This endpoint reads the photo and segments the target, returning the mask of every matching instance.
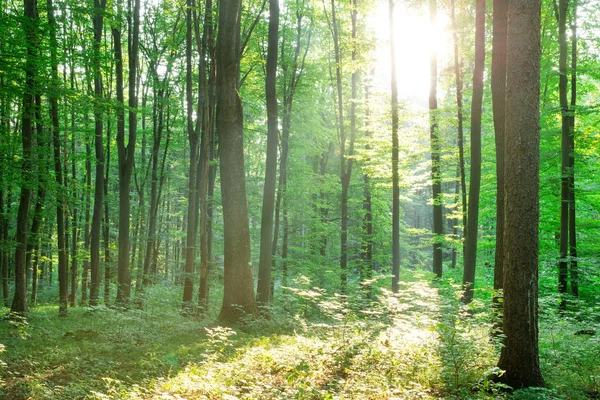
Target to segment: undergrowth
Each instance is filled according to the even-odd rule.
[[[413,275],[408,277],[397,295],[374,286],[372,297],[361,291],[343,296],[317,289],[307,277],[297,278],[289,287],[280,289],[266,319],[248,319],[234,328],[214,325],[214,310],[205,321],[181,315],[177,300],[181,296],[177,288],[161,286],[149,290],[146,310],[119,311],[104,307],[82,307],[70,309],[68,317],[58,318],[55,306],[38,306],[25,318],[4,313],[0,326],[0,398],[11,399],[450,399],[575,399],[598,398],[600,386],[600,344],[596,335],[574,333],[598,331],[598,309],[582,303],[573,308],[579,311],[558,315],[552,298],[541,299],[540,347],[542,367],[548,387],[509,392],[489,379],[502,372],[495,367],[501,344],[491,338],[490,303],[479,296],[469,307],[461,304],[459,288],[448,280],[431,283],[428,277]]]

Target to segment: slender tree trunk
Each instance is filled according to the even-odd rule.
[[[257,313],[254,294],[250,254],[250,238],[244,167],[243,138],[243,113],[241,100],[239,96],[239,73],[241,53],[240,40],[240,22],[241,0],[221,0],[219,10],[217,77],[217,132],[219,136],[221,188],[223,208],[224,230],[224,297],[219,319],[223,321],[234,322],[240,319],[244,313],[252,315]]]
[[[363,173],[364,190],[363,188],[363,208],[362,235],[361,258],[362,263],[361,270],[361,287],[364,287],[366,281],[372,278],[373,272],[373,219],[372,208],[371,179],[366,169]],[[369,153],[371,149],[370,141],[372,137],[371,126],[371,113],[370,94],[371,82],[365,86],[365,135],[366,143],[365,148],[367,156],[365,160],[365,165],[369,165],[370,161]],[[366,285],[366,295],[371,298],[371,284]]]
[[[443,253],[442,249],[444,236],[442,182],[441,171],[441,147],[437,117],[437,54],[436,50],[432,50],[430,61],[430,91],[429,96],[430,130],[431,162],[433,210],[433,272],[438,278],[442,276],[442,265]],[[437,15],[437,4],[436,0],[429,0],[431,26],[435,26]]]
[[[498,367],[506,372],[499,378],[513,388],[545,385],[540,370],[538,347],[538,235],[539,213],[539,142],[540,36],[540,15],[541,5],[539,0],[525,2],[508,1],[507,72],[506,80],[505,127],[505,189],[504,266],[504,318],[503,325],[505,338]]]
[[[399,154],[399,136],[398,138],[399,113],[396,65],[395,33],[394,30],[394,0],[388,0],[389,8],[390,41],[391,55],[391,102],[392,124],[392,197],[392,276],[392,291],[396,294],[399,290],[400,256],[400,242],[399,238],[400,218],[399,191],[399,174],[398,170]]]
[[[463,279],[463,287],[465,291],[463,297],[463,302],[468,303],[472,300],[473,296],[477,252],[479,201],[481,174],[481,125],[482,111],[483,79],[485,59],[485,0],[476,0],[476,21],[475,44],[475,63],[473,77],[473,94],[471,112],[471,164],[469,190],[465,259]]]
[[[104,202],[103,230],[104,252],[104,303],[106,307],[110,307],[110,289],[112,276],[112,272],[110,244],[110,220],[109,207],[108,200]],[[108,198],[109,177],[111,154],[111,121],[109,117],[107,121],[106,132],[107,139],[106,148],[106,164],[104,182],[104,199]]]
[[[81,283],[81,301],[82,305],[87,304],[88,298],[88,291],[90,260],[89,262],[90,240],[90,228],[91,206],[91,192],[92,188],[91,181],[92,170],[91,163],[91,147],[89,143],[86,143],[86,158],[85,167],[86,171],[85,180],[85,209],[84,232],[84,249],[85,253],[83,261]]]
[[[568,80],[567,63],[568,49],[566,26],[568,7],[569,0],[559,0],[558,11],[559,51],[559,91],[561,114],[561,194],[560,221],[560,243],[559,278],[558,287],[561,298],[560,308],[565,310],[567,306],[565,295],[568,288],[569,248],[569,190],[570,176],[569,165],[570,125],[567,82]]]
[[[267,141],[267,155],[265,173],[265,182],[263,196],[261,226],[260,257],[257,290],[257,300],[260,305],[265,306],[269,305],[271,290],[271,278],[273,223],[273,218],[277,172],[277,148],[279,132],[278,127],[279,123],[276,87],[277,79],[277,64],[279,33],[279,0],[269,0],[269,19],[268,42],[265,89],[267,105],[268,134]]]
[[[95,177],[94,200],[90,238],[90,306],[97,306],[99,299],[100,277],[100,242],[102,215],[102,207],[104,199],[104,163],[105,159],[103,141],[103,117],[104,111],[101,103],[104,101],[103,94],[103,84],[101,72],[101,47],[104,17],[104,13],[106,6],[106,0],[94,0],[94,7],[96,11],[94,18],[94,90],[96,101],[94,105],[95,131],[94,144],[96,160]]]
[[[49,93],[51,124],[53,135],[54,159],[54,165],[56,181],[59,189],[65,188],[63,178],[63,169],[62,165],[59,126],[58,103],[58,91],[59,85],[57,51],[56,26],[52,0],[47,0],[49,29],[50,35],[51,81],[51,88]],[[68,261],[66,252],[68,244],[66,239],[65,220],[65,194],[63,190],[60,190],[57,196],[57,221],[58,255],[59,305],[59,315],[63,316],[67,314],[68,296]]]
[[[31,197],[31,190],[28,183],[32,167],[33,145],[33,124],[35,93],[37,41],[37,28],[38,20],[36,0],[24,0],[24,18],[22,24],[27,44],[27,51],[25,65],[25,81],[23,98],[22,119],[21,126],[23,155],[21,166],[23,182],[20,189],[19,206],[17,217],[15,261],[15,291],[11,308],[12,312],[26,313],[28,309],[27,304],[27,285],[26,254],[28,235],[28,220]]]
[[[467,224],[467,202],[466,179],[465,165],[464,148],[463,117],[463,82],[461,68],[461,63],[459,57],[459,46],[458,31],[455,12],[455,1],[451,0],[451,15],[453,34],[454,62],[454,70],[456,86],[457,112],[457,138],[459,155],[457,176],[458,174],[460,178],[461,204],[462,216],[463,245],[462,247],[463,253],[463,262],[465,254],[465,236]],[[454,253],[453,259],[456,257]],[[455,265],[455,260],[452,264]]]
[[[576,213],[575,190],[575,165],[574,161],[575,153],[575,118],[577,94],[577,0],[573,0],[571,46],[571,95],[569,119],[569,161],[568,165],[569,177],[569,250],[571,294],[575,296],[579,296],[579,273],[577,255],[577,248]]]

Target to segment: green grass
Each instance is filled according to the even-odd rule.
[[[155,287],[150,292],[146,310],[119,311],[105,308],[72,308],[67,317],[59,318],[56,306],[39,306],[31,310],[27,320],[1,320],[0,342],[6,347],[0,358],[0,398],[11,399],[450,399],[588,399],[598,395],[600,380],[600,344],[598,336],[574,335],[580,329],[594,329],[600,334],[597,309],[582,303],[573,307],[579,311],[560,316],[556,313],[552,297],[541,300],[540,347],[542,367],[548,387],[507,393],[486,379],[495,372],[499,346],[490,337],[489,302],[479,299],[467,308],[459,303],[457,288],[448,281],[430,284],[429,276],[408,273],[399,296],[382,291],[378,299],[367,303],[358,292],[345,299],[313,287],[309,279],[297,279],[290,289],[279,293],[269,319],[249,320],[237,327],[222,327],[212,324],[214,313],[204,321],[180,315],[178,305],[179,291],[171,287]]]

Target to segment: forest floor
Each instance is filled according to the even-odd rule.
[[[458,289],[447,281],[432,284],[426,277],[416,276],[402,287],[398,297],[385,292],[376,299],[367,300],[360,294],[343,298],[312,287],[308,280],[295,281],[295,287],[279,294],[269,319],[248,320],[235,328],[214,325],[214,317],[203,320],[182,316],[178,310],[179,288],[162,286],[151,289],[145,310],[120,311],[103,307],[79,307],[70,309],[67,317],[59,318],[56,306],[39,305],[31,310],[27,320],[3,318],[0,322],[0,398],[13,400],[30,399],[436,399],[577,399],[600,398],[600,334],[597,308],[580,306],[578,312],[559,316],[551,298],[541,300],[540,325],[540,346],[542,369],[548,387],[508,392],[487,379],[500,371],[495,368],[499,347],[490,336],[490,301],[477,300],[467,307],[458,302]],[[584,329],[596,329],[597,335],[574,334]],[[0,312],[0,317],[7,317],[6,309]]]

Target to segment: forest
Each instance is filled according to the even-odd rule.
[[[595,241],[600,221],[600,3],[591,0],[115,0],[0,0],[0,399],[596,399],[600,397],[600,247]]]

